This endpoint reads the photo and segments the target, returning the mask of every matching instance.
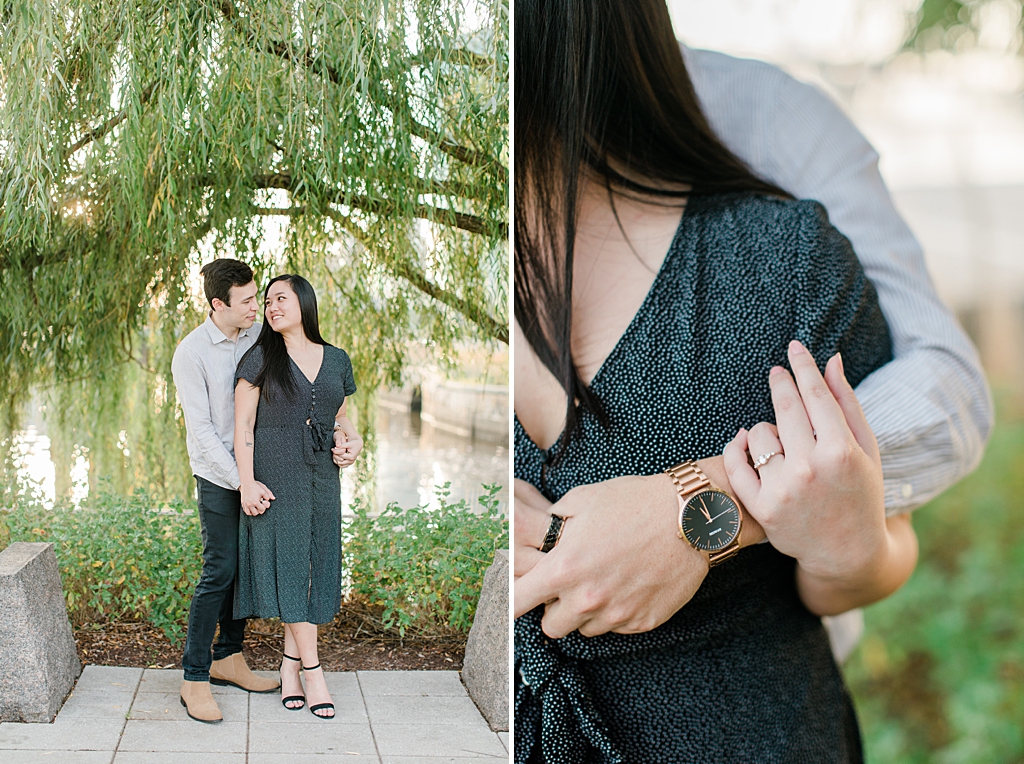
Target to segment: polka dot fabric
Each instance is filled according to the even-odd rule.
[[[833,353],[842,351],[847,376],[854,385],[892,358],[890,336],[875,295],[846,239],[828,224],[825,210],[815,202],[732,194],[691,197],[664,263],[638,313],[591,383],[612,422],[607,430],[585,409],[568,448],[539,449],[515,420],[515,473],[556,501],[573,488],[626,475],[655,474],[681,461],[718,455],[739,428],[774,419],[767,379],[771,365],[787,365],[786,348],[792,338],[804,343],[822,366]],[[767,545],[747,549],[711,572],[692,600],[664,625],[646,634],[548,639],[540,630],[541,607],[515,623],[515,759],[521,763],[575,764],[585,762],[741,762],[843,764],[862,761],[856,718],[821,624],[798,600],[794,577],[795,562]]]
[[[280,391],[270,402],[261,394],[258,405],[254,435],[253,469],[255,479],[264,483],[276,496],[266,513],[253,517],[241,513],[239,529],[239,563],[235,589],[234,612],[236,618],[279,618],[286,623],[309,622],[317,624],[330,623],[341,607],[341,514],[339,469],[332,459],[334,417],[347,396],[356,390],[350,359],[344,350],[325,344],[321,367],[312,383],[292,360],[291,367],[298,390],[293,399]],[[261,346],[256,345],[241,360],[235,376],[254,384],[263,359]]]

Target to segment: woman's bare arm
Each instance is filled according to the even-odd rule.
[[[239,379],[236,385],[235,396],[235,418],[234,449],[241,482],[240,488],[242,509],[247,515],[254,516],[265,512],[270,503],[263,498],[261,490],[262,485],[255,480],[253,464],[254,444],[254,428],[260,393],[260,389],[252,385],[243,379]]]
[[[876,602],[895,592],[908,580],[916,565],[918,549],[917,539],[908,514],[886,518],[886,541],[878,557],[858,575],[846,578],[830,578],[818,576],[799,565],[797,571],[797,584],[801,599],[809,610],[818,615],[834,615]]]

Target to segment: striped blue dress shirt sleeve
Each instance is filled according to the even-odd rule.
[[[934,290],[919,243],[898,213],[878,170],[878,155],[838,106],[819,90],[794,79],[773,65],[685,47],[683,53],[698,96],[710,123],[723,142],[757,174],[800,198],[813,199],[825,205],[832,223],[849,239],[868,276],[873,281],[893,338],[894,360],[865,379],[855,390],[880,446],[885,484],[886,509],[891,514],[910,511],[953,484],[978,466],[993,422],[992,401],[976,350]]]

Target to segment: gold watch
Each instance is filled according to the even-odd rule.
[[[696,550],[707,556],[711,568],[735,555],[739,550],[739,539],[742,521],[742,514],[736,499],[715,487],[695,462],[686,461],[665,471],[672,479],[678,494],[679,505],[678,534],[679,538],[686,541]]]

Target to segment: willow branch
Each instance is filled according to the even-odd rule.
[[[426,48],[421,55],[411,58],[413,64],[424,66],[431,64],[442,58],[444,62],[465,66],[484,71],[494,65],[494,60],[488,57],[463,48],[455,48],[445,51],[435,48]]]
[[[508,173],[507,169],[499,162],[485,153],[462,145],[444,138],[439,132],[409,117],[410,131],[415,135],[426,141],[440,150],[466,164],[487,168],[496,173],[500,180],[507,181]]]
[[[387,259],[382,262],[395,276],[402,278],[428,296],[454,309],[483,330],[491,337],[507,345],[509,341],[508,336],[508,326],[496,320],[480,307],[450,291],[431,282],[422,271],[406,259],[395,262]],[[361,233],[346,217],[337,211],[330,208],[324,211],[325,215],[338,223],[367,250],[372,249]],[[262,207],[253,205],[251,209],[255,214],[295,217],[307,214],[307,209],[303,206],[286,208]]]
[[[338,85],[346,85],[345,81],[339,71],[324,60],[322,56],[316,56],[308,49],[300,53],[293,52],[291,46],[282,42],[262,38],[249,29],[239,14],[232,0],[222,0],[220,7],[222,15],[231,23],[247,41],[265,52],[301,66]],[[507,168],[486,153],[457,143],[446,138],[437,131],[409,116],[410,132],[431,144],[441,151],[466,164],[490,169],[497,174],[502,181],[507,180],[508,174]]]
[[[421,203],[410,206],[413,216],[433,222],[457,228],[471,233],[484,235],[493,234],[501,238],[508,238],[508,224],[491,222],[482,217]],[[396,214],[401,211],[398,206],[390,202],[361,195],[352,195],[338,194],[331,202],[357,208],[369,213],[383,216]],[[270,188],[292,190],[292,176],[288,173],[270,173],[254,177],[254,188],[265,189]]]
[[[128,114],[128,105],[126,104],[117,114],[94,128],[84,133],[82,137],[68,148],[65,156],[70,156],[86,145],[104,136],[127,118]],[[155,82],[144,89],[140,97],[140,104],[145,105],[153,95],[159,84]]]
[[[17,266],[30,271],[40,267],[69,263],[75,256],[80,254],[83,250],[69,246],[60,246],[43,250],[35,249],[30,256],[15,261],[6,253],[0,253],[0,271]],[[187,240],[189,251],[212,230],[212,217],[207,217],[203,222],[198,224],[189,231]]]

